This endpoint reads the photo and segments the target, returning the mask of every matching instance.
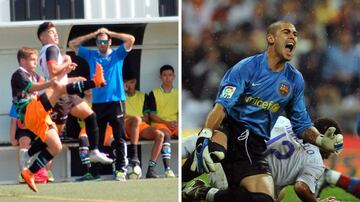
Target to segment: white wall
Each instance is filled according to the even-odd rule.
[[[158,0],[98,0],[84,0],[85,19],[101,19],[124,18],[153,17],[159,17],[158,4]]]

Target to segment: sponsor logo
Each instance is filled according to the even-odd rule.
[[[270,101],[270,102],[262,100],[258,97],[246,96],[245,98],[245,102],[259,107],[263,109],[268,110],[274,113],[278,111],[280,109],[280,105],[277,103],[272,102],[274,101]]]
[[[225,86],[221,93],[220,98],[223,98],[230,99],[234,93],[236,89],[236,87],[232,86]]]

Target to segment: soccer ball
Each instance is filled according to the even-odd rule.
[[[142,175],[142,171],[140,166],[138,165],[132,166],[132,165],[128,167],[127,172],[127,178],[130,179],[134,180],[136,179],[140,179],[141,175]]]

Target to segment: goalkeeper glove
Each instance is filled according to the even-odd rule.
[[[213,142],[209,139],[212,137],[212,133],[211,129],[207,128],[204,128],[199,134],[196,144],[195,152],[193,161],[190,169],[195,172],[196,171],[199,173],[207,172],[205,173],[214,172],[215,172],[215,163],[221,161],[225,156],[225,148],[221,145]]]
[[[316,139],[316,144],[322,148],[327,151],[334,152],[338,154],[340,154],[343,148],[343,138],[342,134],[339,134],[335,135],[334,133],[336,129],[333,127],[329,127],[326,131],[324,135],[319,135]]]

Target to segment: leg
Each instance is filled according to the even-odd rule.
[[[131,143],[129,146],[129,152],[130,160],[130,164],[133,164],[134,167],[136,163],[138,166],[140,163],[138,156],[137,146],[138,147],[140,125],[142,121],[141,117],[127,117],[125,121],[125,125],[126,133],[131,135],[130,136]]]
[[[165,134],[161,131],[149,126],[150,127],[145,128],[140,134],[142,138],[151,140],[152,139],[154,140],[154,144],[152,148],[151,154],[151,158],[149,161],[148,169],[147,171],[146,178],[156,178],[158,177],[155,171],[155,168],[157,163],[156,162],[161,151],[164,138]]]
[[[99,142],[99,130],[95,114],[89,106],[88,104],[83,101],[82,101],[70,110],[70,114],[85,121],[86,133],[88,137],[90,143],[89,147],[90,151],[90,158],[92,162],[99,162],[105,164],[110,164],[114,161],[113,160],[109,158],[104,154],[99,152],[98,148]]]
[[[125,138],[124,120],[122,116],[120,117],[121,116],[111,119],[109,123],[113,130],[114,141],[113,144],[115,145],[116,159],[115,166],[116,170],[115,172],[116,176],[116,180],[124,181],[125,179],[125,174],[127,163],[127,156],[126,152],[127,150]]]

